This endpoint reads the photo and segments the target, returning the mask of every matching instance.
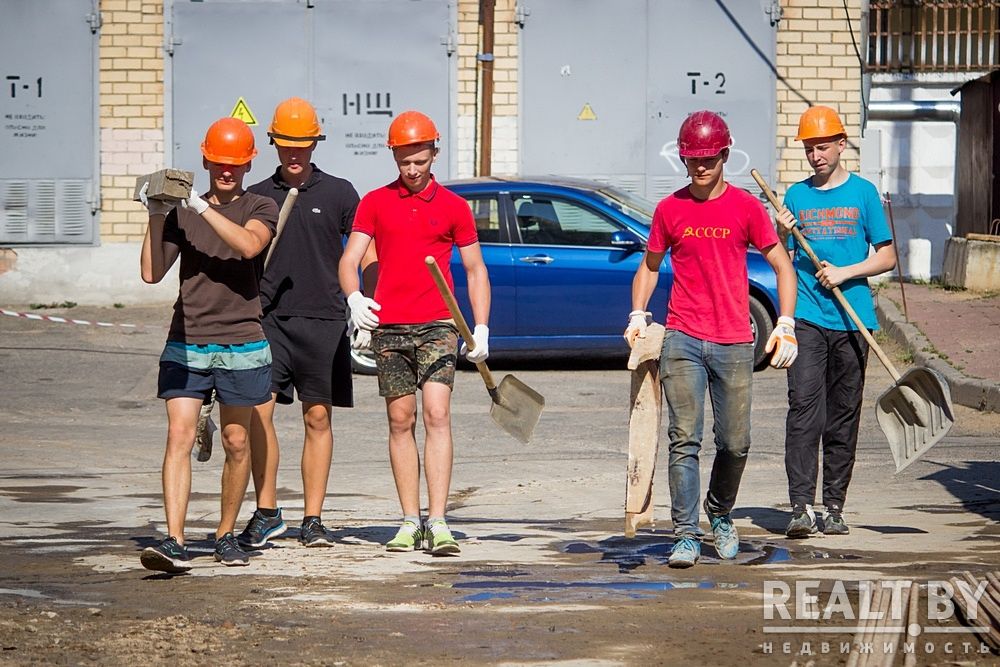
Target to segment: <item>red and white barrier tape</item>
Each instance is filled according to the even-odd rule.
[[[154,329],[158,329],[163,327],[145,325],[127,324],[92,321],[26,312],[17,312],[4,309],[0,309],[0,314],[8,316],[17,317],[32,320],[37,320],[71,324],[96,326],[101,327],[115,327],[133,330]]]

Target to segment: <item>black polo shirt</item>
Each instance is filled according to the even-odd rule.
[[[297,316],[341,320],[346,319],[346,300],[338,281],[338,265],[343,252],[344,237],[350,234],[359,197],[350,181],[324,173],[312,164],[312,174],[308,182],[299,188],[299,193],[260,285],[261,306],[265,315]],[[282,181],[280,166],[272,176],[250,187],[247,191],[274,199],[280,209],[291,187]],[[258,271],[262,271],[266,250],[259,255]]]

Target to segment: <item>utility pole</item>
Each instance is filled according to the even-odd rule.
[[[494,32],[495,0],[480,0],[480,21],[482,28],[482,46],[481,53],[476,56],[481,65],[481,89],[480,126],[479,130],[480,142],[479,165],[478,175],[483,176],[491,176],[492,130],[494,82]]]

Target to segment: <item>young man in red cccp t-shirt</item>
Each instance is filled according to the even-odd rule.
[[[388,551],[411,551],[423,545],[434,555],[456,555],[461,549],[444,521],[453,461],[450,404],[458,350],[458,331],[424,261],[426,256],[434,256],[449,286],[454,288],[449,266],[453,247],[457,245],[467,277],[469,297],[475,322],[474,349],[464,354],[470,362],[484,361],[488,355],[488,320],[491,296],[490,284],[468,202],[438,184],[431,172],[440,136],[430,118],[413,110],[398,115],[389,126],[388,143],[400,174],[392,183],[368,193],[359,204],[352,231],[339,266],[339,278],[355,324],[362,333],[371,331],[371,347],[375,353],[380,395],[385,398],[389,429],[390,460],[404,519],[395,537],[386,544]],[[420,519],[420,460],[414,433],[417,407],[416,389],[422,390],[422,414],[425,431],[424,468],[428,491],[428,511],[426,525]],[[373,300],[359,292],[358,268],[372,240],[379,260],[379,274]]]
[[[750,444],[751,381],[753,368],[753,334],[750,326],[746,254],[750,245],[758,248],[776,273],[781,315],[766,350],[776,349],[770,364],[781,369],[793,363],[797,352],[793,318],[796,296],[796,275],[762,204],[747,192],[725,182],[724,168],[732,142],[728,127],[720,115],[702,110],[688,117],[680,127],[678,151],[685,163],[691,183],[659,202],[654,215],[647,249],[632,284],[632,309],[625,335],[630,344],[646,334],[646,306],[657,284],[659,268],[668,250],[671,254],[673,278],[659,372],[669,412],[669,454],[668,471],[675,542],[667,563],[672,567],[690,567],[700,559],[702,531],[699,527],[699,454],[703,434],[705,393],[710,395],[713,412],[716,454],[704,507],[714,535],[716,550],[721,558],[734,559],[739,550],[739,535],[729,516],[736,499]]]

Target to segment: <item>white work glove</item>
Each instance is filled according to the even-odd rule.
[[[634,346],[636,338],[645,338],[648,318],[651,318],[651,313],[643,310],[633,310],[629,315],[629,319],[627,327],[624,333],[624,338],[630,347]]]
[[[182,200],[182,204],[185,208],[189,208],[199,215],[202,215],[209,207],[208,202],[201,198],[196,190],[192,188],[189,199]]]
[[[381,305],[372,299],[364,296],[360,291],[356,291],[347,296],[347,302],[350,309],[350,313],[351,319],[357,329],[362,329],[368,331],[375,329],[379,323],[379,319],[375,312],[381,310]]]
[[[489,346],[488,344],[489,330],[488,326],[484,324],[477,324],[474,329],[473,336],[474,349],[469,350],[467,345],[464,341],[461,347],[460,354],[464,355],[469,362],[476,363],[484,362],[489,357]]]
[[[143,183],[142,187],[139,192],[140,201],[146,208],[150,216],[157,215],[166,216],[174,207],[174,203],[153,199],[149,199],[147,196],[149,181]]]
[[[355,350],[365,350],[371,348],[371,344],[372,336],[370,331],[354,327],[350,337],[351,348]]]
[[[775,368],[786,368],[792,365],[798,355],[798,346],[795,334],[795,322],[793,318],[785,316],[780,316],[778,321],[768,340],[765,351],[770,352],[775,350],[769,365]]]

